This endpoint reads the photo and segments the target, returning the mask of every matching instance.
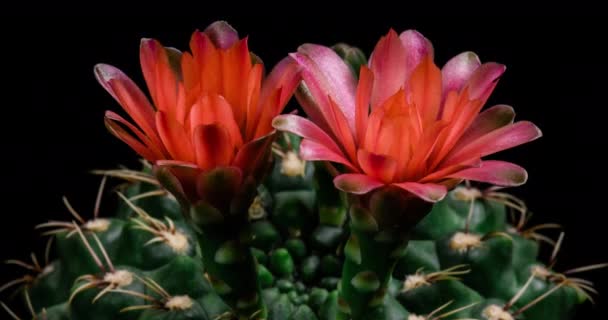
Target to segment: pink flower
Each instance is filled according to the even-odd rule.
[[[392,30],[377,43],[367,66],[361,68],[358,82],[346,64],[330,48],[312,44],[304,44],[291,56],[302,68],[302,75],[305,85],[295,94],[310,120],[294,115],[281,115],[274,119],[273,126],[277,129],[294,133],[303,137],[301,156],[306,160],[330,161],[342,165],[342,173],[334,179],[336,187],[348,193],[363,194],[384,186],[391,185],[401,188],[427,201],[434,202],[442,199],[450,188],[463,179],[485,182],[505,186],[513,186],[525,183],[528,175],[523,168],[509,162],[481,159],[486,156],[533,140],[541,136],[540,130],[528,121],[513,122],[515,114],[511,106],[497,105],[480,112],[504,71],[506,66],[494,62],[482,63],[473,52],[464,52],[451,59],[440,69],[433,63],[433,48],[429,40],[416,31],[408,30],[399,35]]]

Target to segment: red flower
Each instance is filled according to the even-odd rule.
[[[433,62],[433,48],[430,42],[416,31],[409,30],[397,35],[392,29],[377,45],[367,66],[361,68],[358,83],[346,64],[329,48],[311,44],[302,45],[292,57],[302,68],[302,77],[306,86],[295,95],[312,121],[293,115],[281,115],[272,122],[275,128],[303,136],[301,155],[305,160],[323,160],[342,164],[347,172],[336,177],[334,181],[337,188],[353,194],[364,194],[386,185],[395,185],[431,203],[442,199],[449,188],[462,179],[468,179],[506,186],[521,185],[527,180],[527,173],[523,168],[508,162],[488,160],[482,161],[483,157],[541,137],[541,132],[534,124],[524,121],[513,123],[514,111],[507,105],[497,105],[479,113],[506,67],[492,62],[482,64],[473,52],[465,52],[453,58],[440,70]]]
[[[248,50],[247,38],[239,40],[237,32],[226,23],[220,21],[212,24],[203,32],[195,31],[190,42],[191,53],[182,53],[175,49],[163,47],[157,40],[143,39],[140,48],[141,66],[153,103],[142,92],[128,77],[115,67],[99,63],[94,69],[99,82],[121,105],[133,121],[135,126],[112,111],[106,111],[105,122],[110,132],[126,143],[141,156],[150,161],[158,168],[168,169],[179,181],[177,188],[192,202],[210,197],[217,192],[210,189],[210,179],[217,183],[218,173],[224,178],[223,185],[214,189],[235,192],[246,178],[252,177],[256,180],[268,161],[268,156],[274,133],[271,123],[273,117],[279,114],[286,104],[299,80],[297,65],[287,58],[281,61],[264,80],[263,63]]]

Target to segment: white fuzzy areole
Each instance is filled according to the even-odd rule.
[[[186,310],[191,308],[193,304],[192,300],[189,296],[185,295],[181,295],[179,296],[174,296],[169,299],[168,300],[164,305],[166,309],[173,310]]]
[[[306,163],[293,151],[287,151],[284,157],[281,162],[281,173],[287,176],[291,177],[300,176],[304,176],[305,174]]]
[[[426,275],[418,274],[414,274],[412,275],[408,275],[405,280],[404,283],[403,292],[407,291],[421,287],[426,285],[430,285],[425,276]]]
[[[256,196],[253,202],[248,209],[248,215],[250,219],[255,220],[260,219],[266,216],[266,212],[263,206],[261,197],[260,196]]]
[[[107,231],[110,225],[110,220],[101,218],[97,218],[97,219],[90,220],[83,224],[81,228],[88,230],[98,233]]]
[[[411,314],[409,315],[407,320],[427,320],[426,317],[413,314]]]
[[[109,283],[115,287],[117,288],[124,287],[130,285],[133,281],[133,275],[131,272],[124,270],[115,270],[117,271],[105,273],[103,280]]]
[[[534,266],[533,266],[531,271],[535,274],[536,277],[541,279],[545,280],[552,275],[552,272],[550,271],[546,268],[542,266],[538,265]]]
[[[481,237],[478,235],[469,233],[457,232],[450,241],[449,245],[452,250],[456,250],[460,252],[464,252],[471,248],[473,248],[481,246]]]
[[[460,186],[455,189],[453,193],[455,199],[463,201],[470,201],[474,199],[480,198],[482,195],[481,191],[475,188],[469,188]]]
[[[187,237],[182,233],[178,231],[173,232],[165,231],[161,231],[160,234],[165,240],[165,244],[172,248],[176,253],[180,254],[184,254],[188,251],[189,247],[189,243]]]
[[[489,305],[483,310],[482,314],[485,319],[490,320],[514,320],[514,318],[510,313],[506,311],[501,307],[497,305]]]

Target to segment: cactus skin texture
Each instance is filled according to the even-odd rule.
[[[118,176],[132,181],[119,189],[128,201],[121,200],[114,216],[107,214],[102,207],[102,217],[76,223],[101,264],[97,263],[74,227],[57,230],[50,236],[56,239],[49,256],[54,257],[25,283],[34,319],[62,320],[87,319],[181,320],[186,319],[233,319],[228,285],[209,278],[207,271],[214,263],[220,272],[246,272],[238,267],[224,264],[235,259],[254,259],[262,294],[260,298],[267,308],[267,319],[276,320],[349,319],[339,297],[339,289],[349,285],[386,293],[361,317],[373,320],[420,319],[449,302],[448,306],[434,316],[448,314],[441,319],[473,318],[482,320],[515,319],[537,320],[550,319],[571,320],[575,307],[587,299],[574,281],[551,269],[552,263],[543,264],[538,259],[539,244],[521,223],[509,224],[506,219],[513,202],[505,202],[507,195],[496,191],[484,192],[462,186],[449,193],[445,200],[436,204],[427,216],[409,230],[409,238],[390,238],[395,233],[380,233],[373,227],[385,225],[378,212],[374,221],[348,207],[345,197],[336,191],[331,182],[331,176],[322,164],[303,162],[289,153],[297,150],[299,139],[286,134],[274,145],[276,162],[248,212],[250,230],[243,230],[244,236],[253,248],[249,255],[236,253],[240,246],[221,243],[221,236],[202,238],[183,218],[176,200],[157,186],[148,168],[138,171],[117,170],[104,172],[108,176]],[[128,272],[132,279],[100,295],[108,283],[98,283],[74,295],[76,289],[98,279],[108,279],[111,270]],[[392,268],[392,277],[376,279],[360,271]],[[375,258],[362,262],[359,250],[368,250]],[[359,276],[345,285],[343,275],[343,271]],[[217,252],[212,257],[201,259],[207,251]],[[215,225],[211,230],[221,234],[221,226]],[[495,314],[507,304],[506,314]],[[388,216],[395,208],[384,208]],[[124,274],[114,282],[124,281]],[[147,193],[154,196],[136,198]],[[517,294],[520,298],[509,302]]]

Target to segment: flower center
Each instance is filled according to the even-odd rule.
[[[418,288],[423,286],[430,285],[425,276],[420,274],[414,274],[406,277],[403,290],[404,292],[407,291]]]
[[[475,188],[470,188],[459,186],[454,191],[454,198],[458,200],[465,201],[469,201],[482,197],[482,195],[481,191]]]
[[[192,300],[189,296],[185,295],[180,295],[182,296],[175,296],[170,298],[165,304],[165,308],[169,309],[170,310],[186,310],[191,308],[193,304]]]
[[[502,308],[496,305],[490,305],[484,309],[482,313],[485,319],[490,320],[514,320],[514,317],[509,313]]]
[[[110,220],[106,219],[98,218],[100,219],[94,219],[86,222],[82,227],[85,229],[92,231],[96,233],[104,232],[108,229],[110,224]]]
[[[118,271],[110,272],[106,273],[103,280],[109,283],[116,288],[118,288],[130,285],[133,281],[133,275],[131,272],[124,270],[116,270]]]
[[[188,238],[182,233],[177,231],[173,232],[165,231],[161,231],[160,234],[165,239],[165,243],[174,250],[177,254],[185,254],[189,248]]]
[[[285,175],[290,177],[301,176],[305,175],[306,162],[301,159],[294,151],[287,151],[281,163],[281,173]]]
[[[477,235],[469,233],[457,232],[452,238],[449,244],[450,248],[458,251],[462,253],[468,250],[468,249],[481,246],[481,237]]]

